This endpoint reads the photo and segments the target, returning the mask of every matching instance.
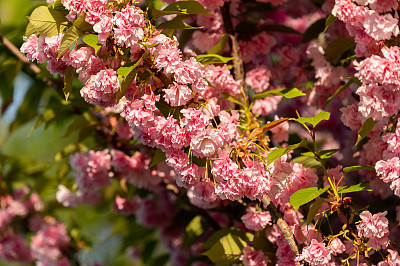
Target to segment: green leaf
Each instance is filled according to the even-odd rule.
[[[348,81],[343,85],[337,89],[333,95],[329,97],[323,107],[323,110],[329,103],[329,102],[341,92],[347,88],[352,84],[354,83],[354,80],[351,79]]]
[[[317,159],[310,157],[306,156],[302,155],[304,156],[299,156],[292,159],[293,162],[295,163],[299,163],[308,168],[321,168],[322,166],[321,161],[320,163]]]
[[[161,23],[158,27],[157,25],[157,29],[200,29],[204,27],[195,27],[188,24],[184,22],[177,20],[171,20]]]
[[[142,258],[144,264],[146,264],[151,258],[153,254],[158,243],[157,241],[153,240],[149,242],[148,242],[145,246],[141,254],[141,258]]]
[[[185,228],[185,235],[184,235],[182,247],[188,247],[194,244],[198,239],[204,232],[203,226],[201,220],[201,216],[197,215],[190,222]]]
[[[354,185],[346,186],[342,186],[337,188],[339,194],[340,193],[346,193],[362,191],[372,191],[372,189],[370,189],[370,182],[368,181]]]
[[[356,45],[354,41],[354,40],[348,38],[342,37],[337,39],[336,39],[329,43],[325,51],[325,56],[327,60],[334,63],[346,52],[350,50],[352,50],[353,51]]]
[[[343,168],[343,172],[346,174],[353,171],[364,170],[371,171],[375,171],[375,167],[370,165],[358,165],[356,166],[352,166]]]
[[[232,234],[228,233],[227,235],[221,238],[207,251],[202,254],[205,255],[214,263],[221,265],[231,265],[240,261],[239,259],[242,254],[242,249],[247,246],[246,241],[241,238],[237,235]]]
[[[61,0],[57,0],[49,6],[49,8],[57,11],[64,12],[66,16],[68,13],[69,12],[61,2]]]
[[[323,120],[329,120],[330,116],[330,113],[325,111],[321,111],[319,114],[313,117],[301,117],[294,120],[304,125],[305,123],[309,123],[310,124],[315,128],[317,124],[321,122]]]
[[[234,57],[225,57],[215,54],[207,54],[203,55],[199,55],[195,57],[197,61],[203,64],[207,64],[222,63],[224,64],[234,59]]]
[[[331,14],[328,14],[330,15],[326,18],[325,27],[325,28],[322,33],[324,34],[327,30],[337,19],[337,17],[336,17]]]
[[[306,95],[306,94],[296,88],[284,88],[282,89],[278,89],[266,91],[261,93],[255,94],[252,96],[252,100],[261,99],[267,97],[277,96],[281,95],[285,97],[286,98],[294,98]]]
[[[83,114],[76,117],[76,118],[67,129],[63,137],[64,138],[66,138],[70,136],[79,130],[98,124],[97,118],[92,114],[88,112],[84,112]]]
[[[334,154],[338,151],[340,150],[338,149],[331,149],[329,150],[319,151],[319,155],[321,159],[328,159]],[[302,153],[302,155],[314,158],[317,158],[315,154],[312,152],[304,152],[306,153]]]
[[[148,266],[162,266],[167,265],[167,263],[169,259],[170,256],[168,254],[164,254],[159,256],[158,256],[150,261],[148,264]]]
[[[171,4],[162,10],[159,10],[155,8],[152,11],[152,15],[155,19],[156,18],[167,15],[177,14],[196,15],[213,15],[206,10],[199,2],[195,1],[179,1]]]
[[[263,31],[272,32],[276,32],[289,34],[302,35],[302,33],[292,28],[288,27],[284,25],[278,24],[269,24],[271,25],[267,25],[262,28]]]
[[[266,229],[264,228],[265,229],[255,232],[254,237],[254,238],[251,244],[253,248],[257,250],[261,250],[265,252],[268,252],[269,249],[270,251],[272,247],[270,242],[269,241],[266,236]]]
[[[194,14],[205,15],[209,15],[213,16],[213,14],[209,13],[199,2],[195,1],[177,1],[164,8],[163,11],[177,11],[183,14]]]
[[[329,189],[330,185],[328,185],[322,189],[315,187],[307,188],[299,190],[292,194],[290,198],[290,203],[294,208],[296,213],[300,206],[301,206],[313,200],[322,194]]]
[[[368,118],[363,124],[361,128],[358,133],[358,136],[357,141],[353,148],[355,148],[370,132],[373,128],[377,122],[378,121],[374,121],[372,118]]]
[[[165,153],[162,150],[158,149],[157,149],[154,155],[151,163],[149,167],[150,168],[151,168],[155,166],[159,163],[165,161],[166,159]]]
[[[224,228],[216,232],[210,237],[207,240],[201,247],[203,249],[209,249],[215,244],[219,241],[218,240],[228,235],[228,234],[235,235],[247,241],[252,241],[254,237],[253,235],[246,233],[238,229],[234,228]]]
[[[221,39],[218,44],[217,44],[208,51],[208,54],[221,54],[223,51],[229,39],[229,34],[223,34],[221,37]]]
[[[75,72],[75,68],[71,66],[67,66],[64,78],[64,85],[63,92],[65,96],[66,100],[68,100],[69,95],[72,90],[72,84],[73,76]]]
[[[68,51],[71,46],[76,42],[77,42],[78,38],[84,34],[79,30],[79,29],[74,26],[73,26],[69,28],[68,29],[65,33],[61,41],[59,51],[57,58],[57,60],[67,51]]]
[[[321,32],[323,32],[323,31],[325,27],[325,19],[320,19],[312,24],[306,31],[303,35],[303,37],[301,41],[302,43],[306,43],[318,37]]]
[[[268,164],[270,164],[277,159],[293,150],[301,147],[305,147],[307,145],[307,141],[308,140],[304,139],[299,143],[287,146],[286,148],[278,148],[274,150],[271,151],[267,156],[267,160]]]
[[[28,18],[30,23],[29,27],[33,27],[38,35],[47,37],[57,35],[60,33],[64,32],[68,25],[68,21],[63,13],[49,8],[45,6],[39,6],[34,10]]]
[[[121,86],[120,90],[116,93],[116,99],[118,100],[123,97],[136,77],[138,71],[137,67],[142,60],[147,54],[148,53],[144,53],[132,66],[125,66],[121,67],[117,70],[117,74],[122,78]]]
[[[98,35],[92,34],[90,34],[83,37],[82,41],[91,47],[94,48],[95,52],[96,56],[98,51],[102,46],[99,44],[98,43]]]
[[[325,201],[325,199],[321,198],[319,198],[314,202],[310,208],[308,213],[307,216],[306,224],[309,225],[311,223],[318,212],[321,206]]]

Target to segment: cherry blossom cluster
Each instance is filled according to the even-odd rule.
[[[65,225],[59,222],[55,218],[48,216],[41,216],[45,206],[36,192],[31,193],[28,187],[24,187],[13,191],[13,195],[1,195],[0,200],[0,259],[6,262],[31,263],[35,262],[38,265],[70,265],[68,254],[69,250],[70,237],[67,232]],[[29,231],[32,235],[29,239],[20,231],[22,226],[26,228],[24,230]]]

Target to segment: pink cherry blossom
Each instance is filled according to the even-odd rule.
[[[342,254],[346,249],[345,246],[340,239],[336,237],[331,240],[331,244],[327,247],[332,251],[333,256],[334,255]]]
[[[314,265],[319,266],[328,265],[328,264],[331,259],[331,252],[329,248],[325,247],[325,243],[321,243],[314,239],[312,239],[310,245],[304,248],[303,249],[302,253],[295,259],[298,261],[305,261]]]
[[[241,217],[241,219],[247,228],[251,230],[257,231],[261,230],[265,228],[267,224],[271,224],[271,216],[268,211],[265,212],[257,211],[253,208],[250,207],[246,209],[247,213]]]
[[[215,129],[207,128],[206,130],[201,132],[193,137],[190,144],[193,154],[194,155],[201,158],[206,157],[210,157],[214,155],[218,149],[222,147],[224,143],[222,138],[220,136]]]
[[[245,82],[257,93],[259,93],[264,91],[270,86],[269,81],[271,76],[271,72],[264,66],[259,66],[247,72]]]
[[[247,247],[243,248],[243,255],[241,255],[240,259],[243,263],[244,266],[267,266],[267,260],[268,260],[267,256],[265,256],[262,250],[254,250],[249,246],[245,246]]]
[[[368,238],[367,246],[375,249],[386,248],[388,245],[389,223],[386,217],[387,212],[381,212],[373,215],[368,211],[364,211],[360,214],[360,218],[362,219],[361,223],[357,225],[358,235],[360,237],[364,237]]]

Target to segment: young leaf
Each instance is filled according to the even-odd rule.
[[[252,132],[249,136],[248,139],[252,139],[256,137],[261,134],[262,134],[283,123],[291,119],[292,118],[281,118],[283,119],[276,120],[269,123],[261,127],[257,128],[254,130]]]
[[[304,125],[305,123],[309,123],[310,124],[315,128],[317,124],[321,122],[323,120],[329,120],[330,116],[330,113],[325,111],[321,111],[319,114],[313,117],[301,117],[294,120]]]
[[[76,42],[77,42],[78,38],[83,34],[77,27],[73,26],[66,31],[61,41],[59,51],[57,58],[58,59],[67,51],[68,51],[71,46]]]
[[[292,159],[292,162],[297,163],[299,163],[308,168],[321,168],[322,166],[321,161],[320,163],[317,159],[310,157],[306,156],[302,155],[304,156],[299,156]]]
[[[183,14],[194,14],[205,15],[209,15],[214,16],[206,10],[199,2],[195,1],[177,1],[164,8],[163,11],[177,11]]]
[[[203,249],[210,249],[214,244],[218,242],[218,240],[228,235],[228,234],[235,235],[236,235],[243,239],[247,241],[252,241],[254,237],[255,236],[247,234],[240,230],[235,228],[224,228],[216,232],[210,237],[207,240],[201,247]]]
[[[270,164],[277,159],[293,150],[301,147],[305,147],[307,145],[307,141],[308,140],[304,139],[299,143],[287,146],[286,148],[278,148],[274,150],[271,151],[267,156],[267,160],[268,164]]]
[[[202,254],[205,255],[214,263],[220,265],[231,265],[235,263],[239,262],[239,259],[242,254],[242,249],[247,246],[246,241],[241,238],[237,235],[231,234],[230,233],[225,236],[221,238],[207,251]]]
[[[325,24],[325,28],[323,32],[321,33],[324,34],[327,30],[337,19],[337,17],[336,17],[331,14],[330,13],[326,20]]]
[[[336,39],[329,43],[325,51],[325,56],[328,61],[335,63],[340,57],[343,54],[347,51],[351,50],[353,51],[354,49],[356,44],[355,44],[354,40],[348,38],[342,37],[337,39]]]
[[[348,81],[343,85],[337,89],[333,95],[329,97],[323,107],[323,109],[327,106],[329,102],[341,92],[347,88],[352,84],[355,82],[353,81],[355,80],[351,79]]]
[[[188,24],[184,22],[177,20],[172,20],[161,23],[157,28],[158,29],[200,29],[204,27],[195,27]]]
[[[309,224],[313,221],[314,218],[321,206],[325,201],[325,199],[321,198],[319,198],[314,202],[310,208],[308,213],[307,216],[306,224],[308,225]]]
[[[99,44],[98,43],[98,35],[92,34],[90,34],[83,37],[82,41],[93,48],[94,48],[95,52],[96,55],[98,51],[102,46]]]
[[[321,159],[328,159],[334,154],[338,151],[340,150],[338,149],[331,149],[329,150],[319,151],[319,155]],[[314,158],[317,158],[315,154],[312,152],[304,152],[306,153],[302,153],[302,155]]]
[[[353,148],[355,148],[370,132],[373,128],[377,122],[378,121],[374,121],[372,118],[368,118],[363,124],[361,128],[358,133],[358,136],[357,141]]]
[[[371,171],[375,171],[375,167],[370,165],[359,165],[355,166],[352,166],[343,168],[343,173],[347,174],[348,173],[353,171],[364,170]]]
[[[276,32],[289,34],[302,35],[302,33],[292,28],[288,27],[284,25],[278,24],[271,24],[263,27],[262,30],[269,32]]]
[[[229,39],[229,34],[223,34],[221,37],[221,39],[218,44],[217,44],[208,51],[208,54],[221,54],[223,51]]]
[[[321,32],[323,32],[323,31],[325,27],[325,19],[320,19],[312,24],[306,31],[303,35],[303,37],[301,41],[302,43],[306,43],[318,37]]]
[[[233,57],[225,57],[215,54],[207,54],[203,55],[199,55],[195,57],[197,61],[203,64],[207,64],[222,63],[224,64],[235,58]]]
[[[60,33],[64,32],[68,25],[68,21],[63,13],[49,8],[45,6],[39,6],[34,10],[28,18],[31,26],[34,28],[38,35],[47,37],[57,35]]]
[[[151,164],[150,164],[149,168],[151,168],[155,166],[159,163],[165,161],[166,157],[164,152],[162,150],[158,149],[157,149],[153,157]]]
[[[66,100],[68,100],[69,95],[72,90],[72,84],[73,76],[75,72],[75,68],[71,66],[67,66],[64,78],[64,85],[63,92],[65,96]]]
[[[362,191],[372,191],[372,189],[370,189],[370,182],[368,181],[366,181],[355,185],[347,186],[342,186],[337,188],[339,194],[340,193],[346,193]]]
[[[290,203],[294,208],[296,213],[300,206],[301,206],[313,200],[322,194],[326,191],[327,191],[330,186],[328,185],[322,189],[315,187],[307,188],[299,190],[292,194],[290,198]]]
[[[183,247],[188,247],[194,244],[198,239],[204,232],[203,226],[201,220],[201,216],[197,215],[190,222],[185,228],[185,234],[183,240]]]
[[[261,93],[255,94],[252,96],[252,100],[261,99],[267,97],[277,96],[281,95],[285,97],[286,98],[294,98],[306,95],[306,94],[296,88],[284,88],[282,89],[278,89],[266,91]]]

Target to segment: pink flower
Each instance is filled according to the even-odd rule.
[[[158,45],[154,53],[154,64],[159,70],[163,70],[167,73],[174,73],[174,71],[178,69],[182,61],[180,51],[175,47],[165,47],[161,45]]]
[[[205,168],[203,167],[199,167],[195,164],[190,164],[192,165],[185,166],[182,170],[177,173],[176,177],[176,181],[177,185],[182,187],[189,188],[200,182],[202,176],[204,176]]]
[[[89,59],[93,53],[93,49],[90,47],[82,47],[77,50],[74,50],[70,51],[65,59],[66,64],[73,66],[74,68],[78,68],[82,66],[86,65]]]
[[[366,33],[368,34],[376,40],[379,41],[386,39],[390,39],[392,35],[396,37],[399,33],[398,18],[393,18],[391,14],[380,15],[376,12],[371,12],[364,20],[363,25]]]
[[[27,242],[21,234],[16,234],[12,232],[7,231],[0,240],[0,259],[4,260],[7,262],[14,262],[29,263],[33,260],[31,251],[27,243]]]
[[[262,250],[253,250],[250,246],[246,246],[242,251],[243,251],[243,255],[241,255],[240,259],[243,263],[244,266],[267,266],[267,263],[268,259],[264,254]]]
[[[120,83],[117,77],[117,72],[111,69],[102,70],[95,75],[92,75],[90,79],[86,84],[86,86],[82,88],[80,92],[82,97],[84,97],[87,102],[94,104],[101,107],[108,107],[116,104],[116,98],[115,94],[120,88]]]
[[[214,186],[208,178],[207,180],[199,182],[194,186],[194,188],[193,192],[195,196],[200,198],[204,200],[205,201],[213,202],[216,201],[217,197],[217,196],[214,191]]]
[[[80,15],[81,13],[85,11],[85,6],[86,0],[62,0],[62,3],[65,7],[67,9],[71,12],[69,13],[75,15]]]
[[[87,10],[85,13],[85,21],[93,25],[97,23],[102,20],[102,16],[106,15],[108,11],[108,0],[89,0],[91,1],[86,1],[86,6],[85,6]]]
[[[232,161],[229,157],[229,152],[226,150],[220,150],[219,149],[217,158],[213,159],[214,160],[212,165],[211,172],[213,175],[214,180],[220,182],[223,180],[228,180],[234,176],[237,172],[239,168],[237,164]]]
[[[168,165],[179,171],[180,170],[189,165],[189,160],[188,155],[184,152],[180,150],[173,150],[175,151],[170,151],[166,153],[166,161]]]
[[[190,145],[192,149],[193,155],[194,155],[201,158],[206,157],[210,157],[214,155],[218,149],[224,145],[223,139],[220,137],[215,129],[207,128],[206,130],[201,132],[192,138]]]
[[[358,130],[361,128],[363,119],[361,115],[358,111],[358,103],[354,103],[341,108],[340,109],[341,113],[342,112],[341,120],[345,126],[346,126],[353,130]]]
[[[143,29],[146,25],[145,19],[142,12],[140,8],[132,7],[133,6],[128,6],[121,11],[122,12],[116,11],[114,18],[114,35],[116,43],[117,43],[123,46],[130,47],[135,44],[139,41],[144,37],[144,31]]]
[[[26,54],[28,60],[32,61],[37,60],[38,63],[44,63],[44,59],[41,54],[40,56],[38,45],[37,42],[38,42],[38,38],[36,35],[32,34],[29,38],[23,37],[24,41],[20,49],[21,52]]]
[[[114,206],[114,210],[124,215],[130,215],[135,213],[139,207],[140,205],[140,200],[141,200],[139,196],[135,196],[133,199],[129,200],[128,199],[117,196],[115,199]]]
[[[368,211],[363,211],[360,215],[362,222],[357,225],[358,235],[360,237],[365,237],[369,239],[367,245],[368,247],[372,247],[374,249],[386,248],[388,245],[389,223],[386,217],[387,212],[381,212],[373,215]]]
[[[132,129],[126,121],[119,121],[116,123],[115,130],[118,136],[122,139],[130,140],[133,136],[134,135],[134,131]]]
[[[278,105],[282,99],[282,96],[275,96],[271,97],[267,97],[263,99],[257,99],[254,103],[251,109],[251,111],[255,114],[261,115],[262,116],[266,116],[276,111],[278,107]]]
[[[257,93],[259,93],[264,91],[270,86],[269,81],[271,76],[271,72],[264,66],[259,66],[247,72],[245,82]]]
[[[394,157],[386,161],[381,160],[377,162],[376,161],[375,167],[377,175],[386,183],[392,182],[400,178],[400,160],[398,157]]]
[[[160,97],[158,96],[154,98],[151,96],[146,94],[143,95],[141,100],[135,100],[132,102],[125,104],[123,112],[121,114],[122,117],[124,117],[132,128],[137,128],[141,129],[155,126],[155,117],[154,112],[159,109],[155,105],[156,101],[158,101]]]
[[[192,137],[204,131],[206,126],[209,124],[210,117],[205,115],[204,114],[201,110],[197,110],[193,108],[185,108],[187,109],[182,109],[181,112],[183,114],[183,118],[180,121],[180,126],[186,130],[189,134]]]
[[[269,224],[271,224],[271,216],[267,210],[266,212],[256,211],[254,207],[250,207],[246,209],[247,213],[241,217],[241,219],[247,228],[251,230],[258,231],[263,229]]]
[[[163,90],[165,93],[164,97],[167,103],[168,103],[172,106],[180,106],[184,105],[190,100],[194,97],[194,95],[190,88],[188,86],[176,83],[172,85],[168,86],[168,88]]]
[[[240,86],[238,81],[235,81],[229,70],[225,67],[216,66],[208,65],[206,70],[207,70],[205,75],[204,77],[215,87],[222,91],[232,95],[239,95],[240,93]],[[214,96],[218,97],[220,93],[221,92],[215,92],[214,89],[210,88],[211,92],[212,90],[212,95],[208,95],[208,98],[212,98],[209,96]]]
[[[393,8],[393,10],[397,10],[398,6],[398,1],[396,0],[368,0],[370,8],[380,13],[385,12],[390,12]]]
[[[397,251],[395,250],[388,249],[389,254],[387,260],[379,262],[377,265],[378,266],[393,266],[400,265],[400,257]]]
[[[112,31],[113,19],[111,16],[107,15],[103,15],[99,18],[101,19],[95,24],[94,23],[93,30],[98,33],[99,33],[98,38],[97,37],[99,43],[104,45],[105,43],[106,45],[106,40]]]
[[[345,246],[339,238],[336,237],[331,240],[331,244],[327,247],[332,251],[332,254],[336,256],[336,255],[341,254],[346,250],[346,248]]]
[[[79,200],[77,196],[63,185],[58,185],[58,190],[56,194],[56,198],[59,203],[66,207],[71,207],[73,208],[79,205]]]
[[[284,67],[288,67],[296,65],[299,61],[300,60],[300,56],[299,53],[297,49],[289,46],[282,46],[284,47],[277,48],[277,51],[281,58],[281,59],[279,62],[280,65]]]
[[[107,172],[111,169],[111,156],[107,150],[101,151],[96,151],[91,150],[85,153],[80,153],[74,154],[70,156],[70,164],[73,169],[77,172],[76,177],[78,186],[82,187],[87,189],[92,187],[99,188],[103,188],[107,186],[111,183],[111,173]]]
[[[303,249],[302,254],[301,254],[295,259],[298,261],[305,261],[312,264],[312,265],[319,266],[328,265],[328,264],[331,259],[331,252],[327,246],[326,248],[324,243],[321,243],[314,239],[312,239],[310,245],[304,248]]]

